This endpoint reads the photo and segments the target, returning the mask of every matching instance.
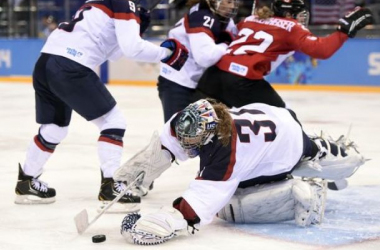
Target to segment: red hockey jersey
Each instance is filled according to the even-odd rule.
[[[348,38],[347,34],[337,31],[326,37],[316,37],[304,26],[292,19],[274,17],[266,19],[259,19],[255,16],[249,16],[243,20],[237,25],[238,31],[238,37],[230,44],[228,53],[221,58],[217,65],[220,69],[241,76],[251,79],[261,79],[288,57],[291,52],[300,51],[314,58],[322,59],[326,59],[333,55],[343,44]]]

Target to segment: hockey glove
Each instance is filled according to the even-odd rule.
[[[140,7],[140,15],[139,13],[140,21],[140,35],[141,35],[146,31],[150,24],[151,20],[150,11],[142,7]]]
[[[338,30],[346,34],[351,38],[355,37],[356,33],[367,25],[373,23],[373,19],[371,11],[369,10],[370,9],[357,7],[355,10],[349,13],[338,21],[339,25]]]
[[[163,207],[155,213],[148,214],[142,217],[136,213],[128,214],[124,219],[122,223],[121,230],[121,234],[126,238],[128,242],[141,245],[154,245],[163,243],[179,235],[187,235],[187,222],[183,219],[183,215],[176,209],[171,207]]]
[[[234,40],[234,37],[232,33],[228,31],[221,31],[215,42],[216,44],[225,43],[228,45]]]
[[[188,53],[189,53],[186,47],[176,40],[174,39],[168,39],[163,42],[160,46],[168,49],[172,51],[172,52],[173,53],[160,61],[166,64],[167,64],[178,71],[182,68],[186,61],[188,57]]]

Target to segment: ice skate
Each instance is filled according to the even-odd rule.
[[[123,182],[119,181],[115,181],[111,178],[104,178],[102,175],[102,180],[98,198],[101,202],[99,209],[98,207],[98,212],[102,210],[105,206],[119,195],[121,192],[125,190],[126,186]],[[140,196],[132,193],[132,191],[127,191],[125,195],[115,204],[106,212],[109,213],[116,213],[135,212],[140,210],[140,205],[141,201]]]
[[[15,204],[47,204],[55,202],[55,198],[56,192],[54,188],[49,188],[47,183],[45,183],[34,177],[26,175],[23,171],[19,163],[19,170],[18,181],[15,189],[16,195]]]

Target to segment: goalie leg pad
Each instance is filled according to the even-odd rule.
[[[319,147],[319,151],[316,157],[312,159],[304,159],[299,162],[293,171],[291,175],[310,178],[319,178],[331,180],[341,180],[350,177],[359,167],[365,163],[365,159],[356,149],[353,143],[346,144],[346,139],[342,136],[336,141],[329,139],[327,139],[322,136],[321,137],[311,138],[311,140]]]
[[[163,172],[171,166],[171,161],[172,157],[169,151],[162,149],[160,138],[157,131],[155,131],[152,137],[150,143],[146,147],[136,154],[129,160],[116,170],[113,176],[114,180],[121,181],[127,181],[127,183],[136,178],[141,172],[146,173],[142,182],[139,186],[142,186],[141,190],[145,190],[146,193],[149,189],[149,187],[155,179],[159,177]]]
[[[323,220],[325,207],[326,195],[327,181],[305,180],[306,181],[299,180],[295,180],[292,190],[295,201],[295,220],[296,224],[303,227],[308,226],[314,224],[321,224],[322,220]]]
[[[292,193],[293,179],[279,182],[259,185],[242,189],[239,188],[226,206],[218,213],[218,217],[227,221],[237,223],[272,223],[294,219],[294,208],[295,202]]]
[[[305,181],[297,179],[292,179],[274,183],[259,185],[243,189],[238,189],[228,204],[218,213],[218,217],[224,220],[231,222],[244,224],[257,223],[273,223],[295,219],[297,225],[303,226],[307,226],[311,224],[317,224],[321,222],[323,218],[325,194],[325,188],[319,183],[312,181]]]

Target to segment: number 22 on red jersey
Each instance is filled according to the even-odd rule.
[[[274,39],[272,35],[266,32],[261,30],[257,32],[251,29],[247,28],[243,28],[243,29],[239,31],[238,36],[240,38],[232,42],[229,47],[227,53],[235,55],[243,55],[252,53],[256,52],[260,53],[264,53],[272,43],[273,43]]]

